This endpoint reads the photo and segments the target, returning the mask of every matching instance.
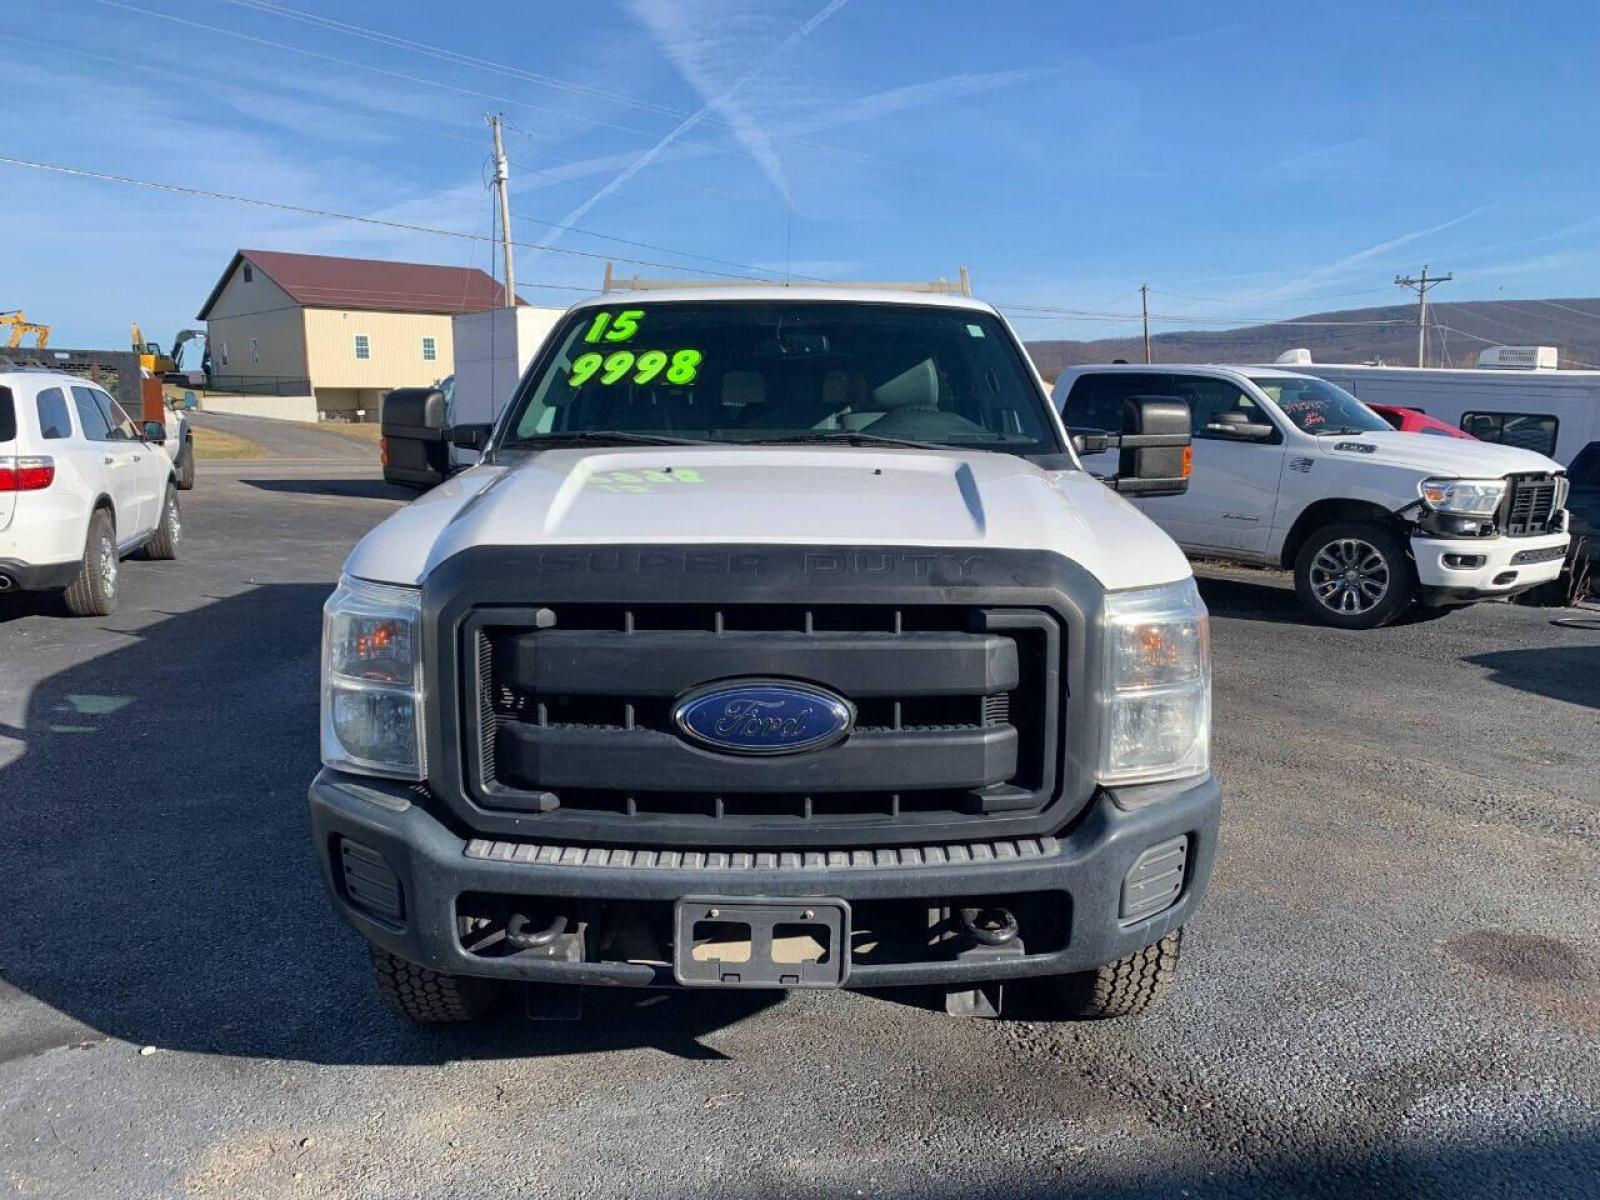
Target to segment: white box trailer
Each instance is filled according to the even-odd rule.
[[[478,453],[452,445],[448,432],[452,426],[492,425],[513,395],[523,373],[565,310],[522,305],[458,315],[452,318],[454,375],[436,387],[395,389],[384,396],[382,411],[384,479],[405,486],[429,488],[454,471],[475,461]]]
[[[455,373],[454,396],[450,416],[451,424],[493,423],[511,397],[522,374],[565,310],[522,305],[457,315],[452,320]]]
[[[1305,351],[1289,351],[1276,364],[1279,368],[1323,378],[1368,403],[1412,408],[1485,440],[1535,450],[1568,465],[1589,444],[1600,441],[1600,370],[1530,370],[1425,368],[1313,363]]]

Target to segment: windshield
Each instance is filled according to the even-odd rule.
[[[552,337],[553,351],[520,390],[509,424],[505,445],[548,445],[566,437],[596,441],[608,435],[737,443],[814,440],[867,445],[885,440],[1025,453],[1058,453],[1062,448],[1045,410],[1045,401],[1013,338],[997,318],[981,311],[930,306],[827,302],[749,301],[651,303],[631,298],[574,313]]]
[[[1251,379],[1298,428],[1307,433],[1355,433],[1371,431],[1392,431],[1393,427],[1350,394],[1322,379],[1308,378],[1265,377]]]

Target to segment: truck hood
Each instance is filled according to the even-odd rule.
[[[1043,550],[1074,560],[1112,590],[1188,578],[1191,568],[1173,542],[1122,498],[1082,471],[1048,472],[1016,456],[980,452],[788,447],[633,447],[590,451],[560,449],[473,468],[428,493],[375,528],[356,546],[345,566],[348,574],[379,581],[418,585],[441,561],[471,547],[582,544],[777,544],[876,545]]]
[[[1388,430],[1348,435],[1328,435],[1317,438],[1317,452],[1326,457],[1345,461],[1363,459],[1391,466],[1408,467],[1426,475],[1453,478],[1497,478],[1508,474],[1556,472],[1563,469],[1553,460],[1535,452],[1491,443]],[[1368,450],[1349,449],[1353,444],[1372,448]]]

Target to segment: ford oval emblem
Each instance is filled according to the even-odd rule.
[[[682,696],[673,709],[673,719],[684,736],[711,749],[741,755],[778,755],[817,750],[835,744],[848,735],[855,720],[855,709],[847,699],[817,686],[775,680],[743,680],[711,684]]]

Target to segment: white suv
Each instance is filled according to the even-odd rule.
[[[173,463],[163,450],[164,431],[157,421],[138,427],[108,393],[89,382],[73,375],[31,370],[0,371],[0,592],[60,590],[73,615],[106,615],[116,607],[120,557],[140,549],[153,559],[175,559],[181,532]]]

